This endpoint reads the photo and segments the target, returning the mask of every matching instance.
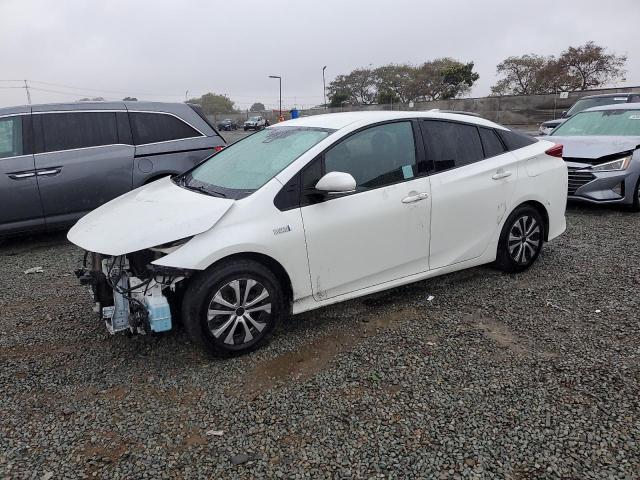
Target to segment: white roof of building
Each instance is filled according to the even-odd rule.
[[[274,127],[283,126],[295,126],[325,128],[333,129],[337,130],[357,122],[362,125],[390,120],[420,118],[429,118],[449,120],[454,120],[468,123],[472,123],[493,128],[505,129],[505,127],[480,117],[470,115],[440,112],[435,110],[430,111],[362,111],[338,113],[333,113],[308,116],[275,124]]]

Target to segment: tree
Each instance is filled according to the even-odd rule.
[[[372,71],[375,81],[375,85],[378,92],[378,103],[391,103],[391,98],[396,102],[401,102],[405,103],[410,101],[410,90],[411,82],[415,74],[415,67],[407,64],[397,65],[392,64],[379,67]],[[389,101],[380,101],[381,95]]]
[[[200,105],[206,114],[211,115],[221,113],[234,113],[234,103],[228,96],[211,93],[207,93],[201,97],[187,100],[187,103],[192,103]]]
[[[345,103],[349,103],[349,95],[344,93],[336,93],[332,95],[330,93],[330,100],[329,107],[331,108],[335,108],[340,107]]]
[[[540,72],[549,64],[549,59],[540,55],[532,54],[526,54],[518,57],[514,56],[509,57],[498,64],[496,68],[497,74],[503,76],[491,89],[493,95],[503,95],[507,94],[518,95],[524,95],[541,93],[545,93],[545,89],[541,81]]]
[[[126,96],[128,97],[123,98],[123,101],[137,101],[138,99],[134,97]]]
[[[558,60],[560,66],[566,70],[568,75],[576,78],[580,90],[585,90],[590,88],[594,88],[618,81],[625,81],[624,77],[626,72],[624,68],[627,60],[626,55],[617,55],[613,53],[606,53],[605,48],[596,44],[591,40],[582,46],[576,47],[570,47],[562,52]]]
[[[255,102],[250,108],[250,111],[253,112],[262,112],[266,110],[265,106],[263,103],[259,102]]]
[[[568,47],[559,57],[528,54],[517,57],[509,57],[497,65],[497,72],[501,77],[491,90],[493,95],[500,95],[511,94],[518,95],[552,93],[580,90],[599,87],[620,80],[624,80],[626,56],[606,53],[604,48],[591,41],[580,47]]]
[[[478,79],[480,75],[473,71],[474,66],[473,62],[465,64],[450,58],[442,58],[431,61],[425,63],[416,68],[416,72],[413,80],[410,86],[410,97],[412,100],[425,101],[456,98],[469,92],[471,87]]]
[[[375,78],[371,70],[362,68],[354,70],[347,75],[338,75],[327,87],[329,99],[333,104],[333,98],[337,95],[346,96],[349,102],[353,104],[364,104],[366,105],[375,103],[377,95],[375,84]]]
[[[401,102],[400,98],[395,92],[387,90],[388,91],[379,91],[377,97],[377,104],[392,104]]]

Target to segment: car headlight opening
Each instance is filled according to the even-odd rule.
[[[591,170],[595,172],[614,171],[619,171],[627,169],[630,163],[632,156],[627,156],[612,161],[600,164],[592,167]]]

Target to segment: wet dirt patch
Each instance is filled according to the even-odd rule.
[[[487,319],[483,319],[477,323],[477,327],[481,330],[484,336],[488,339],[498,344],[501,348],[510,350],[512,352],[519,355],[527,353],[519,338],[505,325],[496,321]]]
[[[228,394],[252,400],[263,393],[286,382],[303,380],[313,376],[328,366],[337,355],[349,351],[364,338],[375,335],[381,330],[387,329],[400,322],[418,317],[417,310],[406,308],[397,311],[382,313],[374,313],[366,314],[360,322],[346,327],[338,333],[327,335],[302,346],[298,350],[286,353],[264,362],[258,364],[244,378],[243,383],[227,390]]]

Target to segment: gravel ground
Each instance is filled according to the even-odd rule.
[[[2,286],[0,290],[0,478],[324,478],[565,478],[569,479],[640,478],[640,328],[638,323],[640,256],[636,236],[640,228],[640,216],[611,209],[571,207],[566,234],[546,246],[537,264],[528,272],[511,277],[482,266],[294,317],[280,327],[269,346],[244,357],[226,360],[209,359],[190,344],[182,330],[154,337],[110,337],[92,312],[88,295],[72,275],[82,253],[58,235],[12,240],[0,247]],[[24,275],[26,268],[42,266],[44,273]]]

